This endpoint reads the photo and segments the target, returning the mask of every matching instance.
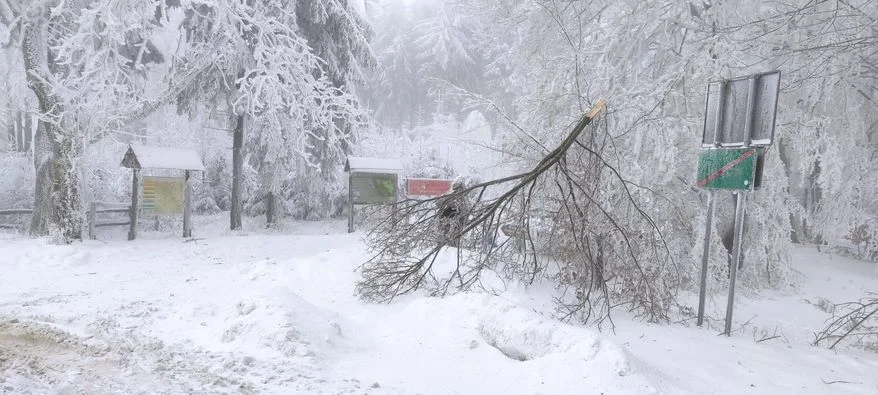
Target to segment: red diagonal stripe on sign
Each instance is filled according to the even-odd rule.
[[[743,154],[720,169],[706,178],[697,182],[697,187],[703,187],[716,179],[738,164],[742,162],[751,156],[756,153],[756,150],[748,150]]]

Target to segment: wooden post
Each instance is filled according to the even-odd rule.
[[[191,213],[192,199],[192,191],[190,182],[190,178],[191,172],[187,169],[184,174],[184,201],[183,224],[183,238],[192,237]]]
[[[140,201],[140,192],[139,187],[140,169],[134,168],[132,178],[132,199],[129,214],[129,220],[130,222],[129,227],[128,240],[135,240],[137,236],[138,212]]]
[[[349,172],[348,199],[349,206],[348,227],[348,233],[354,233],[354,215],[353,192],[353,180],[352,182],[353,175],[353,171]]]
[[[399,175],[397,174],[395,179],[396,185],[396,195],[392,204],[391,209],[391,224],[395,227],[397,224],[397,218],[398,204],[400,195],[399,184]]]
[[[242,219],[243,203],[241,195],[242,194],[243,172],[243,153],[244,115],[238,115],[236,118],[236,125],[233,134],[233,168],[231,196],[230,227],[231,230],[240,230],[242,227]]]
[[[89,239],[95,240],[96,238],[95,230],[96,214],[97,209],[96,208],[97,205],[96,202],[91,202],[90,205],[88,220],[89,234]]]

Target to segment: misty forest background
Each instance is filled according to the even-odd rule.
[[[26,227],[32,235],[68,242],[81,238],[88,201],[130,202],[130,170],[118,166],[128,143],[197,149],[208,171],[195,184],[197,214],[231,211],[233,131],[243,132],[243,214],[254,217],[277,212],[267,223],[271,227],[279,217],[315,221],[344,216],[347,192],[343,166],[345,155],[403,158],[406,176],[490,180],[533,168],[601,97],[609,104],[601,122],[601,161],[619,174],[589,178],[598,196],[611,203],[622,186],[662,236],[661,247],[673,266],[647,262],[653,257],[606,232],[595,238],[607,263],[639,257],[647,261],[636,268],[671,290],[696,288],[707,195],[694,187],[707,81],[778,69],[782,74],[775,143],[767,155],[763,189],[751,195],[747,213],[746,260],[740,281],[748,290],[794,284],[789,252],[794,243],[813,244],[863,259],[878,260],[878,2],[869,0],[701,1],[406,0],[0,0],[0,169],[0,209],[34,208]],[[721,193],[713,240],[712,284],[726,285],[727,255],[731,247],[733,198]],[[630,204],[605,204],[608,218],[630,218]]]

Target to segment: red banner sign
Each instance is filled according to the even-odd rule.
[[[407,185],[407,195],[410,196],[434,197],[443,195],[449,192],[452,187],[453,180],[441,179],[419,179],[409,178],[406,183]]]

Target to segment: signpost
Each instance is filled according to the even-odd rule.
[[[402,166],[400,161],[393,159],[370,158],[360,157],[348,157],[344,170],[349,173],[349,182],[348,186],[349,202],[348,233],[352,233],[354,229],[354,205],[389,204],[397,204],[399,194],[399,175],[402,171]]]
[[[143,178],[143,210],[155,214],[162,214],[183,213],[183,237],[192,237],[191,209],[193,201],[192,187],[190,182],[192,172],[205,170],[198,153],[192,150],[134,145],[130,145],[121,162],[122,167],[132,168],[132,202],[130,208],[129,229],[128,240],[136,239],[138,231],[138,219],[141,201],[140,182]],[[183,171],[183,177],[141,177],[142,169],[157,169]]]
[[[742,266],[743,232],[744,212],[747,192],[760,188],[765,152],[773,141],[780,79],[779,70],[732,79],[713,82],[708,85],[708,90],[702,139],[702,150],[699,157],[696,186],[709,191],[707,215],[701,273],[697,326],[703,325],[713,213],[715,206],[715,194],[717,190],[730,190],[736,195],[734,235],[728,299],[725,320],[724,335],[730,335],[734,303],[735,286],[738,266]]]

